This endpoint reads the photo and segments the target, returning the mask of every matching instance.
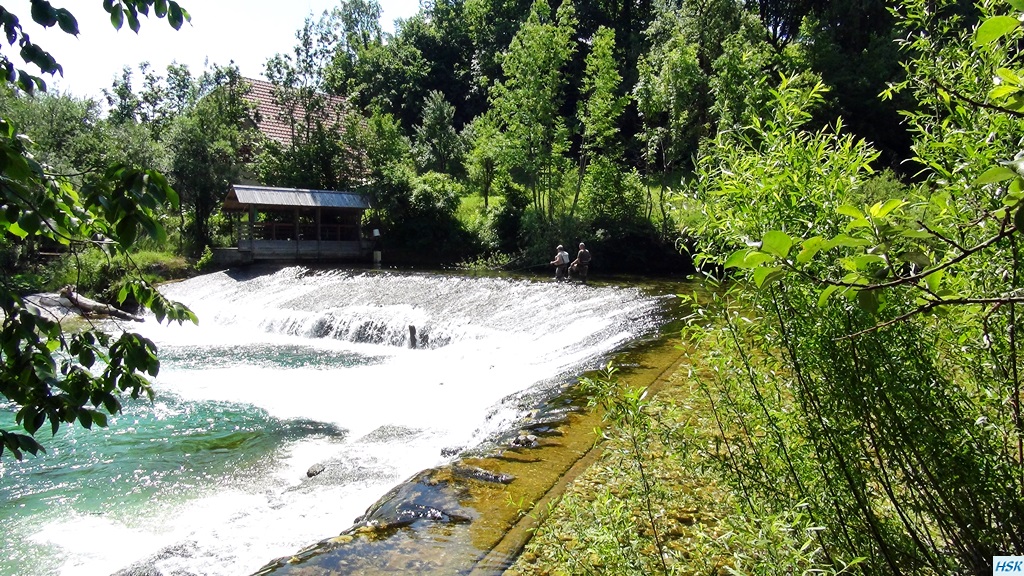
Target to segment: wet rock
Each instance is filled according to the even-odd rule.
[[[476,467],[461,466],[453,469],[453,474],[460,477],[473,479],[485,482],[504,484],[511,484],[515,479],[514,475],[495,473]]]
[[[308,469],[306,473],[307,477],[311,478],[320,474],[325,470],[325,465],[321,463],[317,463],[312,466]]]
[[[429,470],[418,475],[411,480],[393,489],[355,521],[375,532],[406,526],[422,521],[445,523],[463,523],[472,521],[473,514],[460,509],[457,493],[446,483],[431,482]]]
[[[398,507],[398,522],[404,525],[407,525],[422,519],[443,523],[467,523],[471,520],[469,517],[454,511],[445,511],[432,506],[428,506],[412,503],[404,503]]]
[[[536,448],[539,444],[537,436],[530,434],[521,434],[510,442],[511,446],[525,448]]]
[[[195,557],[196,542],[188,541],[168,546],[147,558],[139,561],[128,567],[115,572],[112,576],[165,576],[167,573],[157,566],[163,560],[178,557],[191,558]],[[176,569],[172,574],[176,576],[196,576],[191,572]]]
[[[456,456],[462,452],[465,447],[448,447],[442,448],[440,453],[442,457],[452,457]]]

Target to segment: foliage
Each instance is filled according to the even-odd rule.
[[[201,249],[213,243],[214,235],[211,229],[211,220],[226,196],[230,185],[238,180],[247,157],[244,151],[252,149],[255,137],[253,133],[252,104],[243,97],[248,88],[235,66],[212,69],[205,74],[206,94],[173,122],[168,139],[171,155],[171,177],[189,212],[186,229],[188,243],[183,252],[196,256]]]
[[[413,145],[413,149],[418,168],[424,172],[438,172],[458,176],[462,174],[465,143],[453,125],[455,108],[445,100],[442,93],[436,91],[429,93],[424,105],[423,121],[416,129]]]
[[[559,112],[565,85],[562,70],[574,53],[573,35],[577,26],[571,2],[563,3],[553,19],[547,2],[539,1],[534,4],[529,17],[514,38],[503,60],[505,79],[492,87],[491,100],[509,149],[503,157],[511,177],[531,194],[532,206],[542,221],[554,219],[556,207],[565,205],[563,179],[566,169],[566,154],[569,144],[565,120]]]
[[[701,228],[704,264],[719,263],[745,282],[709,311],[723,321],[722,331],[709,330],[702,318],[685,334],[696,339],[713,338],[715,368],[704,384],[728,450],[724,463],[751,513],[776,514],[801,504],[820,529],[814,539],[827,559],[865,557],[861,570],[870,573],[989,573],[993,555],[1024,552],[1021,534],[1024,449],[1017,342],[1020,264],[1017,245],[1024,183],[1015,163],[1024,126],[1015,111],[1014,90],[990,83],[1015,65],[1020,31],[997,4],[981,4],[982,23],[972,35],[957,3],[903,2],[907,81],[893,88],[912,95],[918,105],[904,114],[915,132],[915,162],[924,167],[921,186],[903,188],[886,179],[870,180],[873,150],[835,130],[806,131],[805,123],[821,100],[820,85],[801,89],[789,78],[773,93],[772,114],[726,140],[720,133],[717,152],[702,158],[695,199],[709,222]]]
[[[274,98],[280,110],[279,120],[290,128],[290,142],[284,144],[265,140],[257,166],[257,171],[262,181],[268,185],[325,190],[341,190],[354,185],[362,177],[362,163],[356,147],[347,138],[346,127],[353,115],[347,100],[329,95],[329,67],[337,52],[343,48],[337,24],[344,19],[344,14],[336,11],[324,13],[318,21],[308,17],[302,29],[297,32],[293,55],[277,54],[266,63],[267,77],[274,86]]]
[[[0,281],[0,305],[3,309],[0,345],[3,377],[0,381],[0,393],[16,405],[16,421],[28,434],[0,429],[4,447],[19,459],[25,451],[34,454],[43,448],[33,435],[47,423],[54,434],[62,424],[106,425],[106,414],[121,410],[117,392],[129,393],[134,397],[151,392],[145,375],[155,376],[160,368],[153,342],[127,331],[116,337],[94,328],[72,333],[63,331],[60,323],[24,300],[13,283]],[[74,250],[93,245],[112,255],[124,256],[145,235],[163,241],[166,233],[156,213],[164,205],[176,206],[178,198],[163,176],[153,170],[117,163],[104,168],[102,176],[76,189],[66,178],[56,176],[34,158],[30,141],[6,118],[0,118],[0,163],[3,167],[0,188],[4,210],[0,223],[4,243],[48,243]],[[166,18],[176,28],[189,16],[176,3],[159,0],[127,0],[105,6],[116,28],[126,20],[134,31],[139,28],[138,13],[147,14],[151,6],[157,17]],[[126,282],[117,296],[121,303],[130,297],[153,311],[158,320],[196,321],[189,309],[165,299],[145,281]],[[19,41],[22,59],[50,74],[61,69],[51,56],[23,35],[16,15],[0,9],[9,44]],[[77,34],[77,24],[69,11],[55,9],[46,2],[33,2],[32,19],[47,28],[58,24],[65,33]],[[17,72],[7,56],[0,56],[0,61],[7,69],[6,82],[29,92],[46,87],[43,81],[24,71]]]

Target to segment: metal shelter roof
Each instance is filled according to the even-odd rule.
[[[265,207],[315,207],[365,210],[370,207],[368,198],[361,194],[350,192],[284,188],[234,184],[231,188],[223,205],[224,210],[231,211],[247,210],[250,206]]]

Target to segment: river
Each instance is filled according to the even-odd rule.
[[[515,428],[540,397],[554,394],[583,371],[603,363],[615,351],[657,330],[662,320],[662,299],[634,287],[588,286],[521,279],[446,274],[291,267],[214,273],[163,287],[165,295],[189,305],[201,318],[198,326],[159,325],[152,319],[128,326],[157,342],[162,363],[154,401],[126,401],[124,412],[111,418],[108,429],[65,428],[54,438],[39,436],[49,453],[17,463],[6,454],[0,464],[0,538],[5,554],[0,560],[0,574],[13,576],[141,574],[232,575],[253,573],[270,560],[342,531],[382,494],[417,472],[446,462]],[[325,463],[329,472],[309,480],[307,469]],[[0,410],[0,425],[12,425],[12,406]]]

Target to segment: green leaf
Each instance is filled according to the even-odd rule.
[[[904,205],[906,203],[902,200],[896,199],[891,199],[882,204],[883,203],[878,203],[871,207],[870,212],[872,217],[878,219],[883,218],[889,214],[894,210]]]
[[[126,10],[126,14],[130,29],[137,34],[141,27],[138,17],[137,13],[133,11]]]
[[[938,270],[926,276],[925,279],[926,284],[929,290],[933,292],[938,292],[944,274],[944,270]]]
[[[859,290],[857,294],[857,301],[860,308],[872,315],[876,315],[879,308],[879,298],[877,292],[870,290]]]
[[[980,175],[973,183],[975,185],[984,185],[1004,181],[1016,177],[1017,175],[1015,171],[1004,166],[996,166],[991,168],[990,168]]]
[[[781,278],[784,275],[781,268],[775,267],[758,267],[753,272],[753,278],[757,287],[762,288]]]
[[[801,249],[796,258],[797,262],[803,264],[808,262],[821,250],[828,244],[821,236],[815,236],[804,241],[801,245]]]
[[[57,17],[56,12],[50,3],[45,0],[33,0],[31,3],[31,16],[34,21],[44,27],[50,27],[57,23]]]
[[[70,11],[62,8],[57,10],[56,13],[57,21],[60,27],[65,33],[77,36],[79,33],[79,27],[76,19]]]
[[[118,8],[114,8],[110,13],[110,19],[111,23],[115,29],[120,30],[123,24],[124,18],[124,14],[122,10]]]
[[[831,240],[827,242],[825,249],[830,249],[834,247],[848,247],[853,248],[862,247],[870,245],[870,242],[864,239],[852,237],[844,234],[839,234]]]
[[[974,45],[977,47],[993,43],[1000,39],[1014,30],[1018,27],[1020,23],[1015,17],[1004,15],[992,17],[984,21],[978,29],[975,35]]]
[[[933,237],[933,235],[925,230],[920,230],[909,228],[904,229],[900,230],[899,234],[905,238],[916,239],[928,239]]]
[[[29,233],[20,227],[18,223],[17,222],[10,224],[7,228],[8,232],[22,239],[28,237]]]
[[[1010,84],[1016,85],[1020,85],[1022,81],[1019,75],[1015,72],[1009,69],[1005,68],[999,68],[996,72],[997,76],[1004,82]]]
[[[1017,93],[1021,90],[1020,86],[1009,84],[1000,84],[991,90],[988,95],[990,99],[997,100],[1001,100]]]
[[[181,25],[183,24],[184,16],[183,12],[177,2],[171,1],[169,4],[168,16],[168,21],[172,27],[176,30],[180,29]]]
[[[863,219],[866,217],[861,210],[851,205],[842,205],[836,211],[840,214],[845,215],[854,219]]]
[[[772,256],[763,252],[751,251],[746,258],[743,265],[744,268],[754,268],[768,262],[774,260]]]
[[[792,238],[783,232],[774,230],[766,233],[762,240],[761,250],[768,253],[783,259],[787,257],[789,251],[793,244]]]
[[[728,257],[724,265],[725,269],[734,268],[739,268],[744,267],[743,264],[745,259],[752,250],[746,249],[743,250],[735,251]]]
[[[835,285],[830,285],[823,290],[819,296],[818,303],[818,307],[824,307],[827,302],[829,298],[834,292],[840,288],[839,286]]]
[[[885,264],[885,259],[876,254],[863,254],[853,258],[854,265],[859,269],[864,269],[873,264]]]

